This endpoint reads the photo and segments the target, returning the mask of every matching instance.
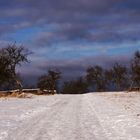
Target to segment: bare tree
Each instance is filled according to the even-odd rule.
[[[135,85],[140,86],[140,52],[138,51],[136,51],[134,55],[134,57],[131,64],[131,75],[132,73],[131,77],[133,84],[137,84]]]
[[[117,63],[115,63],[112,69],[112,75],[113,77],[112,78],[113,82],[116,86],[117,90],[122,90],[120,89],[124,88],[127,83],[128,76],[127,73],[127,68],[126,67],[121,65]]]
[[[0,51],[0,86],[2,86],[6,83],[4,82],[8,82],[6,81],[9,80],[11,77],[11,72],[9,67],[10,63],[10,61],[3,53],[2,48]]]
[[[51,90],[51,83],[50,79],[47,74],[43,74],[45,75],[41,75],[38,79],[38,81],[37,86],[42,90],[46,89],[47,90]]]
[[[112,69],[107,69],[106,71],[105,69],[104,75],[105,79],[105,83],[106,87],[108,90],[112,89],[113,79],[113,73]]]
[[[31,53],[27,50],[29,49],[26,49],[22,46],[16,46],[16,44],[12,44],[14,45],[8,45],[8,47],[1,49],[1,52],[2,58],[3,56],[6,60],[5,61],[1,60],[2,61],[5,63],[6,63],[5,66],[2,64],[4,67],[8,69],[8,72],[5,71],[7,76],[9,73],[9,76],[8,77],[13,80],[15,81],[19,88],[20,92],[22,91],[22,85],[20,81],[17,76],[16,71],[16,69],[17,65],[21,66],[21,63],[25,62],[29,62],[27,58],[27,56]]]
[[[97,65],[93,67],[89,67],[87,70],[87,73],[86,78],[89,84],[93,86],[96,90],[97,91],[102,91],[106,89],[106,86],[104,74],[104,69],[100,66]]]
[[[52,90],[52,94],[54,94],[54,92],[56,89],[58,80],[60,79],[60,74],[62,73],[57,70],[49,70],[48,72],[48,76],[50,80]]]
[[[54,94],[57,87],[58,81],[59,80],[61,76],[59,75],[62,73],[57,70],[48,70],[48,73],[43,75],[39,77],[38,83],[38,87],[41,89],[45,89],[53,91],[52,92],[52,94]]]

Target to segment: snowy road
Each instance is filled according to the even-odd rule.
[[[83,95],[65,95],[43,96],[37,96],[32,99],[16,99],[0,100],[0,114],[1,112],[0,121],[0,140],[140,140],[140,117],[136,114],[140,106],[137,106],[137,110],[133,112],[130,110],[126,110],[123,105],[126,105],[125,102],[120,101],[125,104],[122,105],[112,98],[107,98],[111,96],[106,96],[103,94],[85,94]]]

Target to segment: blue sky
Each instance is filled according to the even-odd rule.
[[[13,1],[5,0],[0,0],[0,46],[1,48],[16,41],[18,45],[23,45],[34,53],[30,57],[29,55],[30,64],[25,64],[17,70],[30,81],[31,78],[34,79],[33,77],[37,77],[48,69],[54,67],[60,69],[65,73],[64,75],[68,77],[76,76],[78,72],[78,75],[83,74],[86,67],[97,64],[105,66],[109,65],[115,61],[119,61],[125,63],[129,61],[136,50],[140,50],[140,0],[71,0],[24,0],[11,0]]]

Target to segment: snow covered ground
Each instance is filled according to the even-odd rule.
[[[43,96],[35,96],[30,99],[24,99],[10,98],[6,99],[4,98],[0,98],[0,140],[140,140],[140,93],[136,93],[116,92],[112,93],[107,92],[105,93],[92,93],[81,95],[65,95]]]

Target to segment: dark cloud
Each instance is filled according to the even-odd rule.
[[[47,73],[47,70],[50,69],[56,69],[62,72],[62,80],[71,80],[76,78],[80,76],[84,76],[86,73],[86,69],[90,66],[100,65],[101,66],[107,69],[111,67],[116,62],[120,62],[118,63],[122,64],[126,66],[129,66],[130,61],[132,57],[132,54],[128,54],[130,55],[114,56],[106,56],[108,55],[100,56],[101,55],[97,56],[84,58],[76,60],[71,61],[61,60],[51,60],[45,61],[41,63],[38,62],[30,64],[29,66],[29,64],[23,67],[19,72],[22,72],[22,75],[24,83],[29,84],[36,84],[38,77],[42,74]]]
[[[127,32],[123,33],[117,32],[123,29],[121,28],[126,29],[126,25],[132,25],[128,28],[133,28],[138,25],[139,25],[140,21],[140,5],[138,0],[132,0],[134,1],[129,0],[125,1],[119,0],[77,0],[39,0],[41,1],[35,0],[21,0],[20,2],[17,0],[13,0],[12,2],[8,0],[2,0],[0,3],[0,15],[1,19],[15,19],[14,23],[7,25],[1,25],[0,30],[1,36],[3,33],[16,31],[18,29],[29,27],[38,26],[43,27],[52,24],[57,24],[57,28],[48,33],[47,31],[39,34],[34,40],[40,45],[61,42],[77,40],[78,39],[90,41],[105,41],[112,40],[110,41],[118,40],[116,41],[127,40],[135,40],[139,38],[140,29],[135,34],[135,31],[129,31],[129,36]],[[117,31],[115,30],[117,26]]]
[[[118,29],[113,28],[112,30],[107,29],[110,27],[101,27],[102,29],[99,28],[98,30],[93,26],[91,27],[85,24],[85,25],[78,24],[78,25],[68,27],[64,28],[63,27],[53,32],[42,32],[40,33],[33,39],[35,44],[39,45],[40,46],[44,46],[51,45],[55,43],[58,43],[70,41],[83,40],[90,42],[116,42],[133,41],[139,41],[140,39],[140,29],[139,31],[140,26],[138,25],[133,25],[127,26],[127,25],[120,27],[120,29],[116,28]],[[94,30],[95,28],[95,32]],[[94,31],[91,31],[92,30]]]
[[[128,54],[130,55],[113,56],[109,56],[105,55],[99,56],[101,55],[96,56],[88,57],[75,60],[71,61],[73,60],[57,60],[47,61],[43,63],[38,65],[38,67],[41,71],[45,71],[50,68],[54,68],[58,69],[64,73],[64,75],[71,76],[72,78],[76,76],[80,76],[80,74],[84,74],[86,69],[90,66],[99,65],[105,68],[110,68],[113,64],[117,62],[124,65],[128,66],[129,63],[132,57],[132,54]]]

